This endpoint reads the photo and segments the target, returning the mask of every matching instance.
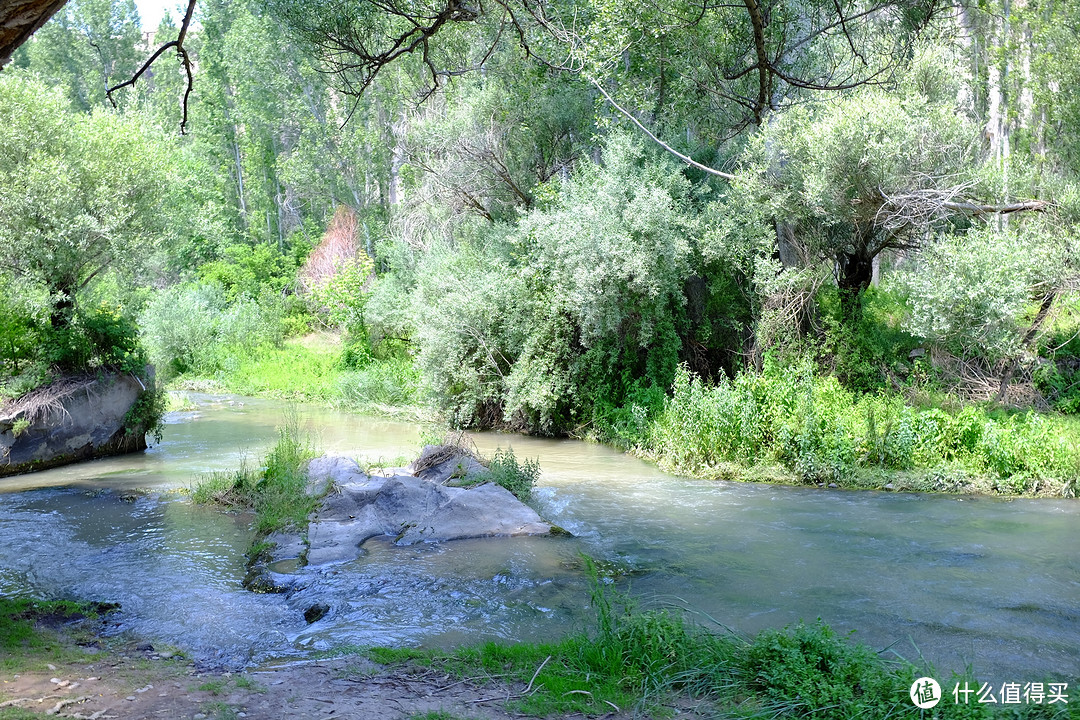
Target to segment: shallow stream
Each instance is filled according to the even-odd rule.
[[[589,626],[588,587],[578,559],[582,552],[630,572],[616,584],[646,607],[677,605],[692,609],[703,624],[721,623],[743,634],[819,617],[866,644],[933,661],[942,677],[969,664],[987,682],[1076,681],[1080,674],[1080,503],[1062,500],[1018,500],[810,489],[683,479],[606,447],[578,442],[480,433],[474,440],[485,454],[511,444],[518,457],[539,457],[543,475],[533,497],[542,516],[574,533],[574,538],[485,539],[401,548],[375,540],[358,561],[307,575],[307,588],[291,599],[242,590],[243,554],[251,540],[250,517],[194,506],[179,492],[201,474],[258,462],[282,420],[283,404],[261,399],[194,397],[199,409],[170,415],[163,442],[144,453],[0,480],[0,592],[121,602],[118,631],[183,648],[201,663],[233,667],[345,645],[439,645],[493,638],[543,640]],[[419,449],[418,426],[311,407],[300,410],[318,448],[391,464]],[[330,603],[329,616],[308,626],[299,609],[317,600]]]

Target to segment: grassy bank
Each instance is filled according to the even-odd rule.
[[[834,376],[817,375],[808,363],[788,368],[769,363],[762,373],[744,372],[710,385],[680,367],[670,393],[659,406],[622,409],[596,433],[598,438],[632,450],[671,471],[701,478],[765,481],[854,488],[1072,497],[1080,491],[1080,422],[1057,413],[1019,412],[968,405],[949,409],[936,405],[920,408],[897,394],[856,394],[844,388]]]
[[[507,701],[509,710],[531,716],[563,717],[577,713],[594,716],[624,712],[659,718],[685,711],[696,717],[751,718],[813,718],[820,720],[911,718],[1080,718],[1071,704],[1016,706],[1002,710],[986,704],[957,704],[950,693],[957,683],[980,686],[972,674],[936,677],[946,695],[933,711],[921,711],[913,705],[908,692],[916,678],[936,675],[932,667],[914,665],[894,655],[849,642],[820,622],[764,631],[753,638],[743,638],[725,629],[718,633],[690,623],[681,613],[639,612],[614,604],[610,595],[594,589],[593,602],[599,620],[594,633],[571,635],[556,643],[507,645],[490,643],[449,652],[418,650],[376,649],[363,651],[379,663],[417,663],[465,680],[497,679],[514,687]]]
[[[0,596],[0,672],[11,673],[43,669],[50,663],[84,661],[96,654],[94,639],[103,617],[117,608],[110,604],[67,601],[50,601]]]
[[[222,352],[219,360],[205,367],[180,374],[169,382],[170,389],[198,389],[325,404],[336,408],[393,414],[404,411],[415,414],[420,407],[419,376],[411,360],[404,355],[352,358],[342,348],[336,336],[320,334],[288,339],[280,346],[268,344],[250,347],[235,347],[229,352]]]

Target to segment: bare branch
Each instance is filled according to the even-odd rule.
[[[186,126],[188,118],[188,105],[189,97],[193,87],[193,73],[191,61],[184,44],[189,27],[192,20],[197,0],[188,0],[188,5],[177,39],[161,45],[137,71],[130,79],[106,89],[106,95],[114,108],[118,106],[113,96],[114,92],[125,87],[133,87],[138,79],[151,67],[156,60],[170,48],[175,48],[179,60],[183,65],[187,78],[187,83],[182,103],[181,134],[186,134]]]
[[[650,138],[657,144],[686,164],[713,175],[731,181],[735,180],[736,176],[704,165],[679,152],[656,136],[630,113],[618,104],[595,79],[589,79],[613,107],[629,119]]]

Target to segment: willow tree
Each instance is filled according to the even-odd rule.
[[[15,75],[0,78],[0,164],[0,263],[7,272],[22,277],[48,293],[48,312],[54,329],[66,329],[73,323],[77,302],[82,292],[106,271],[133,272],[145,266],[157,246],[164,228],[160,202],[169,185],[163,152],[152,133],[134,118],[125,118],[103,111],[89,116],[70,112],[60,92],[36,81]]]

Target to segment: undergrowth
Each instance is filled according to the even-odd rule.
[[[907,404],[901,396],[883,393],[859,395],[843,387],[835,376],[817,374],[810,363],[784,367],[769,361],[762,373],[744,372],[710,385],[680,367],[670,395],[652,420],[645,440],[635,449],[667,468],[697,476],[742,479],[753,465],[778,466],[797,482],[830,483],[853,487],[881,487],[892,481],[906,489],[1076,496],[1080,476],[1080,434],[1075,423],[1048,414],[996,412],[970,405],[951,413],[939,407],[924,409]]]
[[[278,441],[264,459],[262,466],[254,471],[244,463],[235,471],[213,473],[197,482],[191,489],[192,500],[197,503],[210,503],[229,507],[254,509],[256,517],[255,527],[258,534],[263,535],[286,528],[304,526],[308,516],[318,505],[320,498],[307,493],[306,463],[314,454],[301,434],[298,415],[294,407],[285,413],[284,422],[278,429]]]
[[[818,720],[913,718],[1070,718],[1070,706],[1016,706],[1003,712],[983,704],[957,705],[948,694],[954,683],[976,682],[971,674],[938,677],[946,698],[932,711],[922,712],[910,701],[909,690],[917,677],[934,674],[933,667],[920,666],[848,641],[819,620],[766,631],[747,639],[725,628],[718,632],[692,622],[680,611],[641,611],[594,580],[592,598],[597,623],[592,633],[577,633],[552,644],[483,644],[450,652],[379,648],[365,651],[369,658],[384,664],[414,663],[474,681],[497,681],[510,685],[509,710],[544,717],[604,715],[614,711],[656,714],[671,712],[663,706],[678,697],[692,697],[706,716],[733,718],[811,718]]]

